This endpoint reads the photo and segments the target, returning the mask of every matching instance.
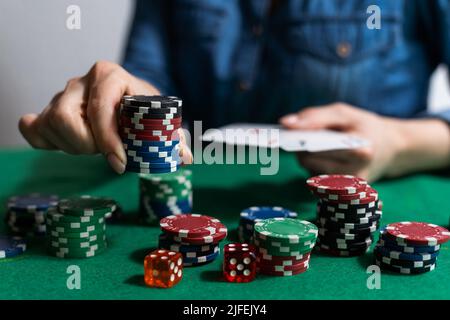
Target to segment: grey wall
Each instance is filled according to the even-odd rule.
[[[84,74],[96,60],[105,59],[119,62],[128,29],[133,2],[130,0],[0,0],[0,146],[11,146],[25,143],[17,129],[17,122],[22,114],[42,111],[54,94],[63,88],[67,80],[74,76]],[[443,68],[438,74],[430,98],[430,105],[433,110],[450,104],[450,97],[445,72]],[[73,4],[81,7],[81,30],[70,30],[66,29],[67,7]]]
[[[85,74],[94,62],[100,59],[120,61],[122,50],[128,31],[128,25],[134,2],[129,0],[0,0],[0,146],[10,146],[25,143],[17,129],[17,122],[22,114],[41,111],[56,92],[64,88],[66,81],[73,76]],[[68,5],[78,5],[81,10],[81,30],[66,29],[67,10]]]

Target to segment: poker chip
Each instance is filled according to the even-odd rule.
[[[87,195],[83,195],[83,196],[64,199],[59,200],[58,209],[60,213],[66,214],[74,216],[94,216],[98,215],[103,216],[107,213],[111,212],[116,209],[116,204],[115,200],[109,198],[99,197],[95,197]]]
[[[149,224],[154,224],[164,217],[188,213],[192,213],[192,203],[193,199],[192,186],[192,170],[182,169],[174,172],[162,175],[144,174],[139,175],[140,203],[139,216],[142,222]]]
[[[219,243],[227,236],[227,228],[217,219],[213,217],[197,214],[190,214],[173,215],[165,217],[160,220],[160,226],[163,233],[159,237],[159,248],[170,250],[181,253],[183,257],[183,266],[189,266],[202,265],[210,262],[217,258],[220,252]]]
[[[391,250],[389,248],[381,246],[382,245],[377,244],[375,247],[374,252],[382,256],[398,260],[419,261],[423,261],[430,260],[435,258],[439,255],[439,251],[432,253],[407,253],[399,251]]]
[[[22,254],[26,251],[26,243],[24,239],[20,237],[14,236],[15,237],[5,236],[0,236],[0,259],[12,258],[18,256]]]
[[[406,274],[420,274],[432,271],[435,269],[436,265],[437,264],[433,264],[427,265],[421,268],[409,268],[397,266],[393,266],[382,262],[377,260],[375,260],[376,264],[382,268],[383,270],[387,270],[395,273]]]
[[[147,96],[141,95],[129,96],[127,95],[122,97],[121,104],[128,106],[134,106],[147,108],[152,109],[158,109],[172,107],[182,107],[182,100],[176,97],[170,96],[156,96],[158,95],[151,96]]]
[[[240,214],[240,217],[238,229],[238,235],[240,239],[240,242],[253,242],[253,234],[254,224],[259,221],[270,218],[282,217],[289,218],[297,218],[297,213],[287,209],[280,207],[258,207],[254,206],[243,210]]]
[[[119,134],[127,154],[127,162],[125,171],[144,174],[164,174],[176,172],[182,163],[182,159],[179,156],[179,141],[180,139],[179,130],[181,126],[182,101],[176,97],[160,96],[146,96],[139,95],[135,96],[123,96],[119,110]]]
[[[245,210],[241,213],[241,217],[255,222],[254,227],[253,242],[256,248],[257,262],[257,271],[262,274],[274,276],[289,276],[302,273],[306,271],[309,265],[310,254],[316,244],[318,230],[315,225],[307,221],[294,219],[298,214],[282,208],[277,208],[275,211],[278,217],[267,217],[272,214],[269,209],[259,210],[255,210],[255,208],[250,208]]]
[[[428,223],[418,222],[400,222],[391,224],[386,227],[385,232],[386,237],[390,238],[398,242],[408,244],[422,245],[433,246],[447,242],[450,238],[450,232],[446,229],[437,225]]]
[[[37,193],[33,193],[31,194],[21,195],[10,197],[7,202],[7,211],[5,215],[4,221],[10,234],[21,237],[45,236],[46,228],[45,221],[48,210],[55,207],[58,203],[58,196],[54,195],[48,195]]]
[[[319,175],[321,176],[310,177],[306,182],[308,187],[314,192],[318,194],[322,194],[329,195],[327,194],[349,195],[364,191],[367,187],[367,183],[365,180],[349,175]]]
[[[93,257],[105,251],[107,247],[106,230],[106,219],[112,219],[118,208],[116,203],[112,198],[87,196],[73,197],[60,200],[58,206],[49,210],[47,216],[46,222],[47,244],[47,252],[51,255],[60,258],[88,258]]]
[[[313,194],[319,197],[316,210],[317,216],[318,236],[316,249],[321,252],[335,256],[347,257],[361,255],[367,252],[373,241],[373,234],[378,230],[380,221],[382,217],[382,212],[379,204],[378,193],[363,179],[349,175],[325,175],[309,178],[306,184]]]
[[[297,244],[296,243],[305,242],[309,240],[314,240],[317,236],[318,230],[316,226],[308,221],[286,218],[272,218],[264,220],[255,223],[255,232],[261,239],[278,241]]]
[[[205,215],[193,214],[184,214],[186,215],[170,216],[166,217],[160,220],[160,226],[163,231],[169,234],[183,238],[184,237],[192,237],[207,236],[212,235],[218,232],[226,232],[226,228],[219,220]]]
[[[374,250],[374,256],[377,264],[381,269],[404,274],[415,274],[428,272],[434,270],[437,258],[440,252],[441,244],[445,243],[450,237],[448,230],[440,226],[433,224],[421,222],[398,222],[384,226],[380,231],[380,236],[377,244]]]

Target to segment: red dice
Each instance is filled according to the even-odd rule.
[[[224,254],[223,273],[226,280],[230,282],[249,282],[255,279],[256,273],[256,260],[255,247],[251,245],[244,243],[235,243],[231,244],[224,245]]]
[[[169,288],[177,284],[182,279],[183,261],[181,253],[161,249],[153,251],[146,256],[144,260],[144,279],[146,284],[152,287]]]

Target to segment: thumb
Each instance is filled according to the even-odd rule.
[[[295,114],[288,114],[280,119],[280,123],[285,127],[289,129],[313,130],[326,129],[330,129],[341,130],[350,127],[353,123],[354,119],[353,114],[351,111],[352,107],[339,103],[327,105],[307,108]]]

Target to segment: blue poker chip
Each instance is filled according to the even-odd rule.
[[[163,163],[161,164],[168,163],[172,163],[170,162],[175,161],[180,164],[181,164],[182,160],[180,157],[172,158],[173,157],[169,157],[165,158],[158,158],[144,159],[143,158],[144,162],[155,163]],[[138,162],[140,161],[135,161],[139,158],[133,157],[127,157],[127,161],[129,159],[131,159],[132,162]]]
[[[220,252],[220,250],[218,246],[217,246],[212,253],[206,255],[202,255],[202,256],[187,258],[189,257],[183,257],[183,263],[192,264],[198,264],[212,261],[217,258]]]
[[[178,144],[179,144],[179,140],[159,141],[151,141],[134,139],[130,139],[122,138],[122,143],[134,148],[138,148],[155,147],[167,147],[174,146]],[[146,149],[141,151],[146,152]]]
[[[138,161],[137,159],[133,158],[127,157],[127,165],[131,166],[132,167],[146,168],[155,169],[160,169],[176,167],[180,165],[181,161],[160,162],[146,161]]]
[[[387,239],[381,235],[379,240],[379,244],[382,246],[387,248],[391,250],[408,253],[433,253],[440,250],[440,245],[432,246],[421,246],[401,245],[396,242],[389,239]]]
[[[45,195],[37,193],[32,194],[17,196],[10,197],[8,200],[7,206],[9,210],[30,212],[47,210],[52,207],[55,207],[58,203],[58,196],[54,195]]]
[[[18,237],[0,236],[0,259],[5,258],[10,258],[15,257],[25,252],[26,250],[26,243],[22,238]]]
[[[286,209],[281,207],[258,207],[254,206],[256,207],[251,207],[244,210],[240,213],[241,220],[246,220],[254,222],[261,220],[272,218],[278,218],[282,217],[287,218],[297,218],[297,213]]]
[[[124,149],[125,149],[127,154],[129,154],[134,151],[134,152],[139,153],[145,153],[143,154],[149,153],[172,152],[172,151],[177,149],[178,144],[176,144],[172,146],[162,146],[164,147],[158,146],[152,146],[140,147],[123,143]]]
[[[210,244],[202,245],[183,245],[178,243],[174,241],[171,237],[164,233],[159,235],[159,248],[161,248],[173,251],[182,253],[189,257],[195,257],[199,255],[204,255],[209,254],[214,252],[216,245],[208,245]]]
[[[439,255],[439,251],[432,253],[407,253],[399,251],[391,250],[389,248],[381,246],[380,244],[377,244],[374,249],[374,253],[378,254],[385,257],[398,260],[421,261],[425,261],[430,260],[435,258]]]

